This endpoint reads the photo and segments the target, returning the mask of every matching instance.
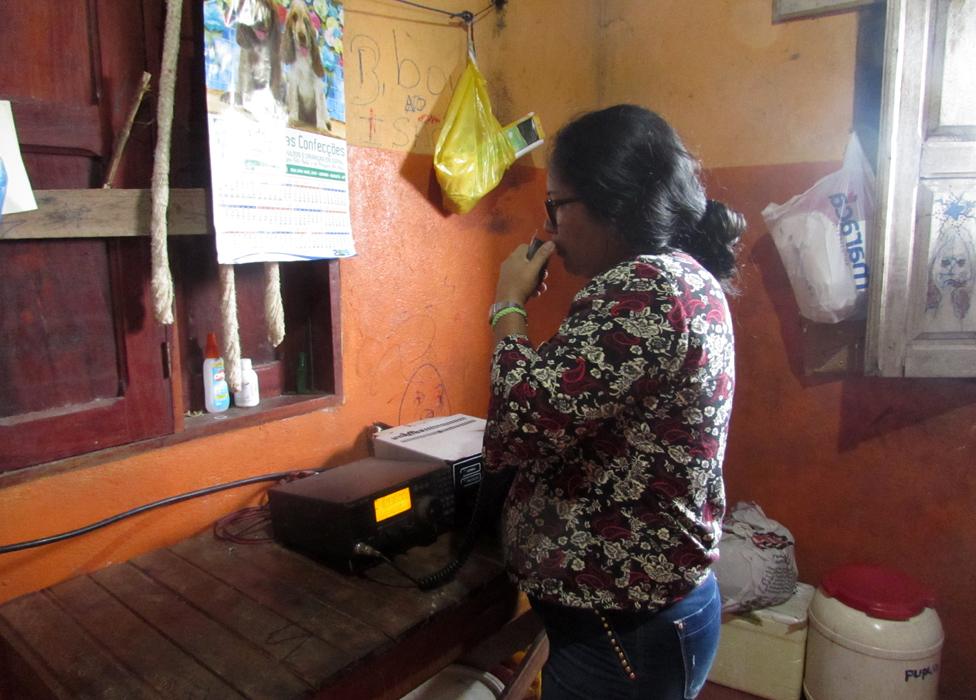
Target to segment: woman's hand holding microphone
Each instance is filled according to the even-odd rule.
[[[497,340],[513,333],[525,333],[527,326],[524,305],[528,299],[545,292],[546,263],[556,247],[551,241],[537,245],[538,239],[533,238],[532,243],[519,245],[507,258],[500,267],[495,299],[489,314],[489,320]],[[530,251],[537,248],[536,252],[530,258]]]

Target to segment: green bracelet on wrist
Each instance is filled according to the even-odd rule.
[[[507,299],[494,302],[489,309],[488,320],[490,325],[494,325],[494,320],[498,312],[509,307],[520,309],[524,312],[524,308],[523,304],[516,300],[512,299]]]
[[[489,321],[492,328],[505,316],[514,313],[520,314],[523,318],[527,318],[527,313],[523,307],[519,306],[507,306],[496,311]]]

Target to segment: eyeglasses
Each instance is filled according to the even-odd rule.
[[[556,212],[559,207],[565,204],[581,201],[580,197],[576,197],[572,198],[566,198],[555,200],[548,198],[545,201],[545,206],[549,221],[554,228],[557,228]]]

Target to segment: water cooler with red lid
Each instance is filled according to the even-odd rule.
[[[851,564],[834,569],[825,576],[814,596],[808,612],[808,632],[803,689],[808,700],[847,700],[859,698],[883,698],[887,700],[936,700],[942,647],[944,637],[942,626],[934,607],[935,599],[933,592],[902,572],[883,567],[864,564]]]

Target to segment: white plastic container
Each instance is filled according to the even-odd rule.
[[[241,358],[241,386],[240,390],[234,393],[234,405],[240,407],[253,407],[258,405],[260,400],[258,377],[252,366],[252,360],[249,358]]]
[[[458,664],[451,664],[420,686],[401,698],[401,700],[495,700],[501,696],[505,689],[501,681],[490,673]]]
[[[708,678],[710,682],[743,691],[767,700],[797,700],[801,698],[806,643],[808,631],[807,612],[816,588],[804,583],[798,583],[795,594],[782,604],[752,611],[742,615],[731,615],[722,624],[719,648]]]
[[[943,639],[943,628],[933,605],[933,595],[903,574],[877,567],[853,565],[830,572],[814,596],[809,612],[809,628],[803,689],[808,700],[845,700],[867,698],[886,700],[935,700],[937,696]]]

